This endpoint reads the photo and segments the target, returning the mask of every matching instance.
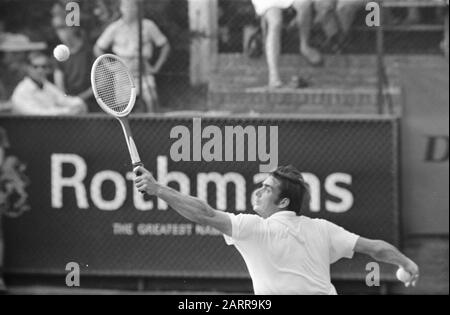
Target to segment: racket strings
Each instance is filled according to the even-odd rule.
[[[126,67],[119,61],[112,58],[108,57],[102,59],[96,67],[94,79],[98,96],[103,102],[107,106],[116,113],[121,113],[126,110],[130,102],[131,98],[132,82]]]

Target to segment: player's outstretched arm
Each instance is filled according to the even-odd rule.
[[[134,169],[136,176],[135,183],[136,187],[140,192],[144,192],[150,195],[154,195],[168,203],[171,207],[181,215],[191,221],[204,225],[208,225],[231,237],[232,228],[231,221],[227,214],[212,208],[205,202],[195,197],[183,194],[169,187],[161,185],[154,179],[150,172],[143,167],[139,166]]]
[[[384,262],[396,265],[404,269],[412,275],[411,279],[407,285],[412,284],[410,285],[415,286],[419,276],[419,269],[417,264],[400,252],[397,248],[390,244],[384,241],[380,240],[373,240],[361,237],[359,237],[356,243],[354,250],[356,252],[363,253],[369,255],[378,261]]]

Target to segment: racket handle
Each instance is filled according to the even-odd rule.
[[[133,167],[133,171],[136,167],[140,166],[144,167],[144,164],[141,162],[136,162],[138,163],[133,163],[132,165]],[[142,190],[141,194],[145,194],[144,190],[143,192]],[[142,174],[138,173],[135,175],[139,175],[138,176]]]
[[[132,163],[132,166],[133,170],[137,167],[142,166],[140,167],[144,167],[144,164],[142,162],[138,162],[136,163]],[[140,175],[140,173],[137,173],[137,175]]]

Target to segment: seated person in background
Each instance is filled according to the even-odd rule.
[[[282,11],[292,7],[296,12],[295,22],[299,30],[300,48],[301,54],[313,65],[321,65],[323,61],[320,52],[309,45],[311,29],[313,24],[321,22],[328,14],[328,12],[333,11],[336,5],[336,0],[252,0],[256,13],[262,17],[262,24],[265,35],[265,50],[269,73],[269,87],[281,87],[282,83],[279,71],[279,60],[281,52],[281,34],[283,19]]]
[[[10,98],[14,89],[23,78],[25,75],[26,61],[27,51],[45,49],[46,44],[42,42],[31,42],[29,38],[24,35],[20,34],[7,33],[0,30],[0,113],[11,111],[12,104]],[[0,22],[0,29],[1,27],[1,20]]]
[[[98,56],[110,50],[115,54],[123,59],[134,77],[136,86],[139,87],[139,50],[138,11],[139,6],[137,0],[121,0],[120,9],[122,15],[120,19],[107,27],[96,43],[94,50],[95,55]],[[155,103],[157,105],[157,95],[154,75],[158,73],[166,61],[170,50],[169,42],[165,36],[154,22],[148,19],[143,19],[142,24],[142,28],[143,44],[142,53],[144,61],[143,78],[143,90],[141,94],[138,90],[139,97],[143,100],[147,107],[145,111],[149,112],[153,111]],[[154,65],[149,64],[153,55],[154,45],[161,48],[158,58]]]
[[[53,115],[80,114],[86,112],[86,106],[83,100],[78,97],[67,96],[53,84],[47,80],[47,76],[51,73],[52,69],[49,58],[41,52],[31,52],[28,56],[27,75],[18,85],[15,89],[12,96],[12,109],[13,113],[27,115]]]
[[[65,22],[61,17],[56,16],[52,19],[52,23],[59,40],[70,49],[70,57],[67,61],[57,63],[57,67],[54,73],[54,81],[56,86],[62,91],[71,96],[77,96],[84,100],[89,107],[89,112],[98,112],[99,108],[95,101],[91,87],[90,80],[90,72],[93,61],[92,49],[86,41],[81,28],[77,27],[68,27]]]

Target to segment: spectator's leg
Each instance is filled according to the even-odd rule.
[[[279,60],[281,52],[281,41],[282,19],[282,10],[278,8],[271,8],[267,10],[264,16],[264,20],[267,26],[266,28],[265,49],[266,59],[268,67],[269,77],[269,86],[274,87],[278,87],[282,85],[281,79],[279,71]]]
[[[348,34],[351,27],[354,21],[357,12],[365,7],[365,3],[360,0],[340,0],[337,5],[336,12],[342,32],[346,35]]]
[[[313,0],[295,0],[293,5],[297,13],[296,17],[299,30],[300,42],[300,51],[303,55],[311,64],[315,65],[319,65],[323,62],[320,52],[309,45],[310,33],[312,26],[313,21],[312,10]]]
[[[321,23],[322,29],[324,33],[327,40],[328,41],[332,38],[339,35],[340,27],[339,22],[334,15],[329,18]]]
[[[358,11],[364,8],[364,2],[360,0],[339,0],[332,16],[322,23],[322,28],[325,34],[326,34],[327,42],[325,46],[332,50],[334,52],[339,52],[345,47],[350,31],[352,25],[354,21],[356,15]]]

